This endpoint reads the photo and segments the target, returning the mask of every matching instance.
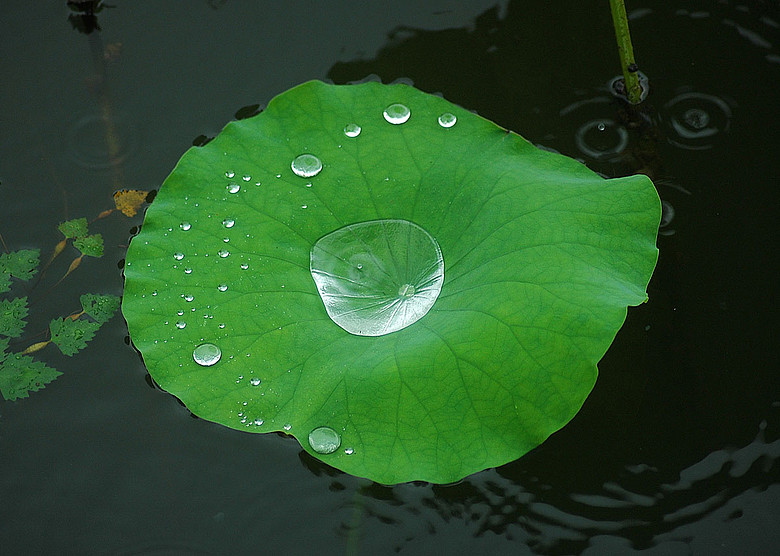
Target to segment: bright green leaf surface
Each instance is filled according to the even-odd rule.
[[[16,337],[20,336],[26,324],[24,320],[28,314],[27,297],[23,297],[10,300],[0,300],[0,335],[12,337]]]
[[[72,356],[80,350],[86,347],[86,343],[93,338],[95,333],[100,327],[100,322],[93,322],[81,319],[73,320],[69,318],[53,319],[50,324],[51,338],[52,342],[56,344],[65,355]]]
[[[28,397],[29,391],[37,391],[43,388],[62,373],[31,357],[14,354],[0,354],[0,392],[4,398],[9,401]]]
[[[117,296],[111,295],[83,294],[80,299],[84,312],[101,324],[106,322],[111,319],[114,314],[119,307],[120,300]]]
[[[8,253],[0,254],[0,293],[4,293],[10,289],[10,277],[12,276],[25,281],[30,279],[36,271],[39,261],[39,256],[40,252],[37,248],[32,250],[21,250]]]
[[[83,255],[95,257],[97,258],[102,257],[104,248],[101,234],[95,234],[84,237],[80,237],[74,240],[73,244]]]
[[[86,218],[81,218],[77,219],[69,220],[59,224],[58,228],[65,238],[78,238],[86,236],[88,233],[88,226]]]
[[[160,190],[128,252],[123,310],[134,342],[154,379],[200,416],[237,429],[254,432],[289,431],[311,455],[344,471],[385,483],[419,480],[449,482],[520,457],[568,422],[580,408],[596,381],[597,365],[625,319],[627,306],[641,304],[657,257],[655,242],[661,205],[650,180],[641,175],[606,181],[574,160],[537,149],[521,137],[444,100],[403,85],[333,86],[311,81],[274,98],[259,116],[229,124],[210,144],[187,151]],[[444,262],[444,281],[437,299],[423,318],[400,330],[379,336],[355,336],[331,321],[310,271],[310,251],[321,238],[345,226],[379,219],[407,220],[426,231],[440,247]],[[320,173],[304,179],[292,171],[291,162],[302,153],[314,154],[323,162]],[[383,109],[399,102],[412,109],[409,121],[395,126],[384,119]],[[456,124],[446,129],[437,121],[444,112],[457,116]],[[343,133],[347,124],[359,124],[361,132],[352,138]]]

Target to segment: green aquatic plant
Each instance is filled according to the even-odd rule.
[[[309,454],[343,471],[387,483],[421,480],[443,483],[516,459],[538,445],[575,415],[595,384],[598,364],[625,319],[628,305],[641,304],[658,255],[655,244],[661,201],[645,175],[606,180],[572,159],[536,148],[522,137],[445,100],[404,85],[363,84],[337,87],[313,80],[275,97],[260,115],[228,124],[211,143],[188,150],[163,184],[127,254],[123,308],[132,339],[154,380],[200,417],[240,430],[258,433],[280,431],[294,436]]]
[[[10,339],[20,338],[27,324],[25,320],[29,313],[28,296],[0,300],[0,392],[5,400],[12,400],[29,397],[29,392],[39,390],[63,373],[30,356],[51,344],[56,345],[64,355],[72,356],[85,347],[103,323],[107,322],[119,307],[119,297],[111,295],[86,294],[81,296],[82,310],[66,317],[52,319],[49,325],[50,339],[32,344],[20,352],[8,352]],[[57,284],[77,268],[84,256],[101,257],[103,253],[103,242],[100,234],[89,235],[87,221],[83,218],[62,222],[58,228],[65,237],[55,248],[44,269],[60,254],[70,239],[81,254],[72,261],[67,271]],[[13,278],[21,282],[29,281],[37,271],[39,265],[40,249],[14,251],[0,255],[0,293],[6,293],[12,290]]]

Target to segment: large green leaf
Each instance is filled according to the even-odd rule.
[[[123,310],[134,342],[154,379],[197,415],[236,429],[254,432],[285,431],[296,437],[307,452],[338,469],[384,483],[418,480],[446,482],[513,460],[532,449],[574,417],[595,384],[598,363],[625,319],[627,305],[641,304],[657,257],[655,240],[661,205],[650,180],[643,176],[605,180],[574,160],[537,149],[521,137],[448,102],[405,85],[365,84],[339,87],[310,81],[274,98],[259,116],[231,123],[207,146],[188,150],[161,188],[128,252]],[[444,262],[440,294],[431,284],[438,280],[437,247]],[[398,102],[412,110],[404,124],[402,107],[384,110]],[[423,293],[434,300],[424,311],[419,307]],[[392,315],[376,327],[371,321]]]

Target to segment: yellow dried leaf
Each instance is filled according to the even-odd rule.
[[[136,216],[135,215],[145,201],[149,192],[140,190],[121,190],[114,193],[115,207],[128,217]]]

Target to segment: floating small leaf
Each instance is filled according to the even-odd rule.
[[[114,193],[114,200],[116,208],[122,212],[126,216],[131,217],[135,216],[137,212],[147,199],[148,191],[136,190],[121,190]]]
[[[59,224],[58,228],[65,237],[70,239],[83,237],[88,235],[88,224],[86,218],[81,218],[77,219],[69,220]]]
[[[53,319],[50,324],[51,338],[52,342],[56,344],[65,355],[72,356],[80,350],[86,347],[86,343],[93,338],[95,333],[100,328],[100,323],[81,319],[73,320],[69,318]]]
[[[40,250],[35,249],[31,250],[21,250],[8,253],[0,254],[0,293],[4,293],[10,289],[10,277],[12,276],[24,281],[28,280],[35,274],[39,261]]]
[[[104,323],[111,319],[114,314],[119,307],[120,300],[118,296],[110,295],[83,294],[80,299],[83,311],[94,319],[99,323]]]
[[[84,237],[81,237],[74,240],[73,244],[83,255],[95,257],[102,257],[103,253],[103,240],[101,234],[95,234]]]
[[[4,399],[9,401],[28,397],[30,391],[38,391],[44,387],[62,373],[29,356],[13,354],[0,354],[0,391]]]
[[[28,313],[27,301],[27,297],[22,297],[11,300],[0,300],[0,335],[12,337],[16,337],[20,336],[26,324],[24,320]]]
[[[581,407],[596,381],[598,363],[625,319],[627,306],[641,303],[657,257],[655,242],[661,211],[657,192],[645,175],[605,180],[575,160],[538,149],[525,139],[443,99],[404,85],[362,84],[342,87],[310,81],[276,97],[259,116],[231,123],[208,145],[187,151],[163,185],[128,253],[123,309],[134,345],[140,350],[154,380],[185,403],[194,414],[239,430],[258,432],[283,431],[295,436],[307,453],[349,473],[386,483],[420,480],[446,483],[520,457],[568,422]],[[372,272],[380,246],[362,251],[335,284],[323,279],[329,268],[312,266],[312,248],[336,230],[373,221],[404,221],[420,228],[438,244],[446,269],[439,293],[422,318],[390,333],[368,337],[351,333],[328,315],[328,304],[335,300],[350,305],[349,279],[359,286],[361,272]],[[381,292],[405,304],[426,285],[418,276],[438,267],[438,255],[422,257],[431,265],[408,264],[399,246],[381,263],[395,289]],[[290,164],[300,153],[312,153],[327,166],[312,181],[297,178]],[[308,435],[327,423],[345,448],[322,454]],[[225,194],[226,172],[250,176],[264,186],[242,188],[240,195]],[[193,352],[202,342],[214,342],[223,354],[219,364],[202,366]],[[225,217],[236,220],[229,232],[230,257],[222,258]],[[339,254],[325,240],[316,260],[338,259]],[[361,127],[360,137],[348,138],[345,126],[353,121]],[[194,222],[191,232],[167,233],[184,221]],[[189,276],[170,255],[185,252]],[[448,113],[457,124],[444,130],[437,120]],[[214,317],[194,320],[189,307]],[[412,261],[426,241],[406,250]],[[408,279],[400,279],[405,267],[417,269]],[[237,376],[262,378],[259,386]],[[218,284],[230,284],[228,292],[219,292]],[[195,296],[189,306],[180,294]]]

